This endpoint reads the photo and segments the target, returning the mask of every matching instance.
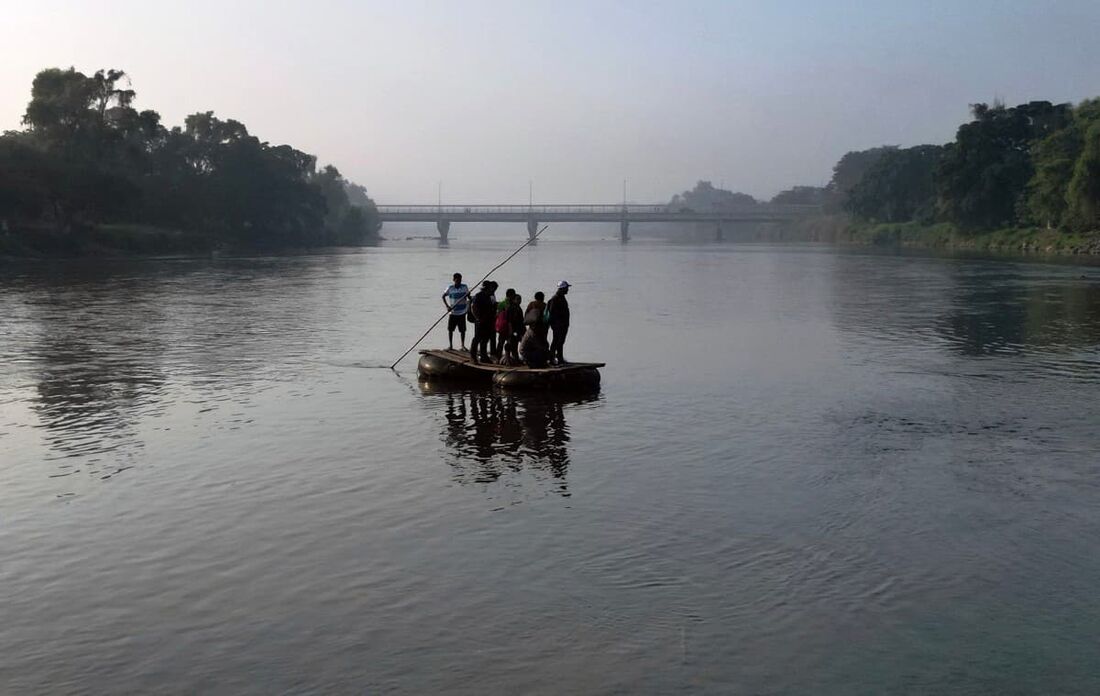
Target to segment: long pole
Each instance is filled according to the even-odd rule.
[[[532,236],[523,244],[502,261],[491,269],[485,276],[473,286],[478,287],[495,272],[504,265],[535,240],[549,227],[545,224],[536,234]],[[418,346],[439,323],[451,313],[449,308],[445,313],[436,320],[413,345],[400,356],[390,367],[391,370],[395,369],[396,365]],[[468,301],[470,294],[469,290],[463,299]]]

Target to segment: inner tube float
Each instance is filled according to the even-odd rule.
[[[561,371],[540,371],[518,370],[501,371],[494,374],[492,380],[494,385],[505,388],[520,389],[542,389],[546,388],[578,390],[599,388],[600,382],[600,374],[597,368],[584,368],[575,370]]]

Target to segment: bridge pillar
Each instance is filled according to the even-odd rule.
[[[722,221],[718,220],[716,223],[716,227],[715,240],[719,242],[724,241],[724,233]]]
[[[451,222],[448,220],[437,220],[437,230],[439,234],[439,241],[442,243],[447,243]]]
[[[539,223],[533,218],[529,218],[526,224],[531,246],[537,244],[536,235],[538,231]]]
[[[620,223],[620,238],[622,243],[628,242],[630,238],[629,233],[629,222],[627,218],[623,218]]]

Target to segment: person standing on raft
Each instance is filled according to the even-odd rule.
[[[513,296],[506,313],[506,321],[507,325],[505,339],[505,358],[502,364],[516,365],[521,363],[518,351],[518,345],[524,333],[524,311],[522,307],[522,298],[518,293]],[[498,339],[502,336],[498,330]]]
[[[449,348],[453,350],[453,334],[456,329],[460,332],[461,350],[466,350],[465,336],[466,332],[466,318],[469,295],[469,287],[462,282],[462,275],[456,272],[453,276],[453,285],[448,286],[442,296],[444,305],[450,312],[448,319],[448,336]]]
[[[566,296],[571,284],[563,280],[559,282],[556,294],[546,304],[547,318],[547,323],[553,332],[553,337],[550,346],[550,358],[553,363],[559,365],[566,365],[563,353],[563,349],[570,322],[570,310]]]
[[[471,361],[476,364],[482,361],[490,362],[489,352],[495,336],[496,301],[494,295],[497,283],[487,280],[482,283],[482,289],[471,299],[469,312],[474,320],[474,336],[470,346]]]
[[[496,340],[492,350],[493,357],[499,362],[504,354],[511,335],[511,329],[509,315],[509,310],[515,303],[517,295],[514,288],[507,288],[505,298],[497,303],[494,327],[496,334]]]

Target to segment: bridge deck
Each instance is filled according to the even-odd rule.
[[[378,209],[381,220],[385,222],[435,222],[443,220],[454,222],[526,222],[532,220],[544,222],[716,222],[767,221],[784,221],[819,212],[819,206],[800,206],[759,204],[720,211],[696,211],[688,209],[672,210],[666,205],[549,205],[535,206],[513,205],[470,206],[456,205],[443,206],[421,205],[379,205]]]

